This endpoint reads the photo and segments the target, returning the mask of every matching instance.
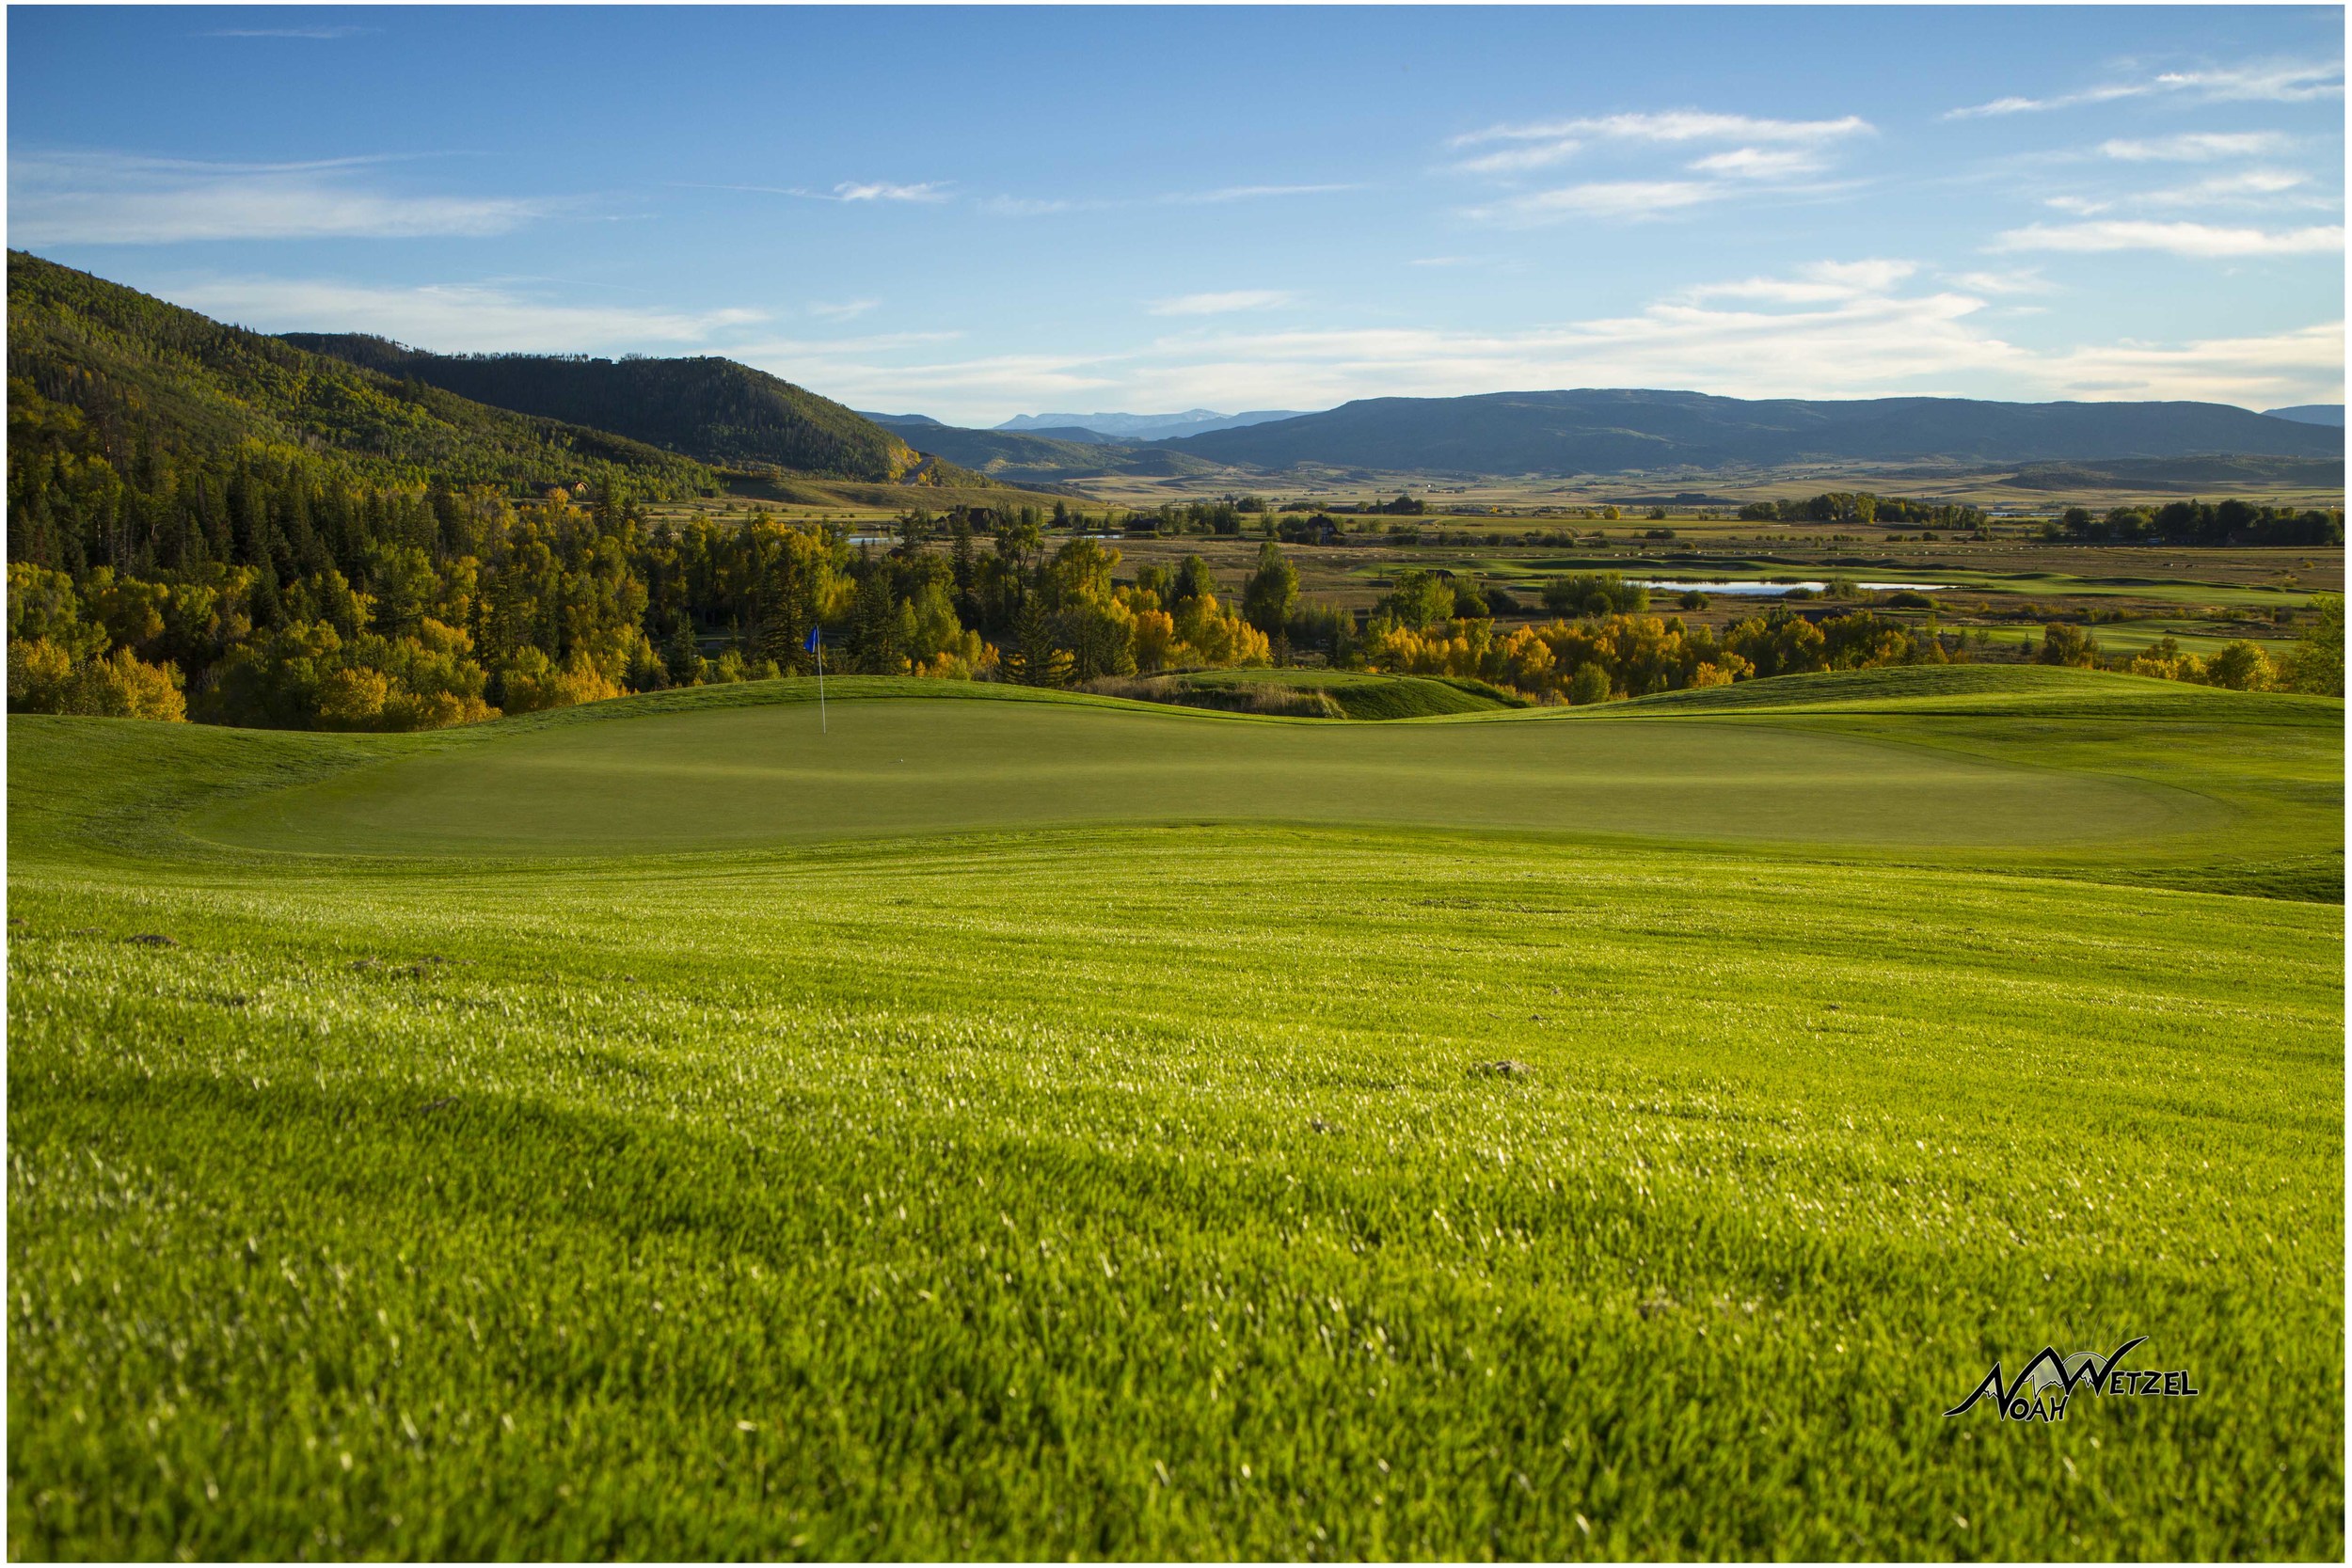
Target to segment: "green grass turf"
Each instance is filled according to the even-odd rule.
[[[1375,726],[1247,719],[1124,704],[875,700],[872,688],[843,681],[824,722],[807,702],[667,713],[508,733],[487,725],[466,745],[436,741],[372,748],[397,760],[192,817],[189,832],[225,844],[323,854],[602,853],[722,847],[786,839],[980,830],[1094,821],[1345,821],[1727,839],[1944,845],[2070,844],[2201,832],[2221,820],[2204,797],[2127,782],[1767,725],[1601,726],[1533,712],[1507,722]]]
[[[760,718],[813,716],[736,688],[416,739],[243,734],[100,721],[10,721],[9,1544],[14,1556],[2342,1556],[2344,969],[2340,908],[2122,884],[2181,853],[2167,841],[2105,832],[2070,849],[2103,880],[1997,868],[2056,853],[1917,832],[1856,846],[1824,796],[1820,842],[1367,822],[966,821],[954,832],[824,829],[696,839],[733,847],[581,860],[566,832],[442,832],[386,859],[349,817],[300,855],[191,833],[500,754],[596,739],[608,798],[679,768],[667,728],[710,725],[712,768],[803,768]],[[2115,807],[2186,793],[2206,802],[2208,857],[2340,852],[2341,705],[2332,727],[2275,704],[2149,717],[2127,693],[2103,685],[2043,686],[2001,711],[1640,715],[1640,706],[1366,726],[1263,721],[1080,701],[902,701],[843,705],[936,728],[983,721],[1035,751],[1042,719],[1228,752],[1236,795],[1261,776],[1259,735],[1665,745],[1680,730],[2113,785]],[[2150,1336],[2139,1364],[2189,1370],[2196,1400],[2079,1396],[2056,1425],[1950,1419],[1993,1359]],[[882,781],[803,782],[898,811]],[[2118,692],[2118,718],[2071,717],[2093,688]],[[672,811],[733,810],[673,779]],[[1692,768],[1746,766],[1745,751],[1679,752]]]
[[[1188,686],[1203,689],[1233,689],[1266,685],[1327,692],[1351,720],[1391,720],[1464,714],[1527,705],[1526,701],[1483,682],[1349,672],[1284,669],[1237,670],[1194,672],[1180,678]]]

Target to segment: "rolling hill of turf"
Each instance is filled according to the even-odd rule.
[[[1059,703],[869,700],[845,680],[834,693],[826,735],[807,704],[679,712],[478,737],[190,823],[197,836],[242,846],[332,854],[636,853],[864,834],[1004,829],[1091,821],[1271,820],[1371,822],[1735,840],[2015,846],[2197,833],[2217,816],[2191,795],[1794,731],[1750,727],[1598,725],[1540,721],[1479,727],[1252,722],[1181,710]]]
[[[493,407],[412,379],[399,379],[203,317],[116,284],[13,250],[8,253],[8,362],[12,462],[50,448],[98,452],[128,467],[143,446],[160,453],[226,454],[254,444],[281,452],[326,453],[370,481],[490,483],[529,490],[591,478],[602,465],[617,465],[657,494],[684,494],[716,484],[701,464],[601,430]]]
[[[695,689],[411,737],[266,733],[93,720],[9,720],[9,1547],[16,1558],[2341,1558],[2344,1522],[2343,909],[2134,882],[2342,847],[2342,711],[2211,699],[2167,715],[2106,683],[2019,680],[2007,709],[1935,707],[1952,674],[1829,711],[1834,688],[1781,684],[1778,707],[1499,711],[1375,724],[1259,719],[947,683],[835,682],[824,736],[804,682]],[[2075,1394],[2058,1423],[1948,1416],[1994,1363],[2145,1338],[2130,1366],[2185,1372],[2195,1398]]]
[[[775,468],[824,478],[891,483],[930,471],[923,455],[897,434],[839,404],[775,376],[723,357],[604,359],[586,356],[513,354],[445,356],[366,335],[287,334],[284,341],[394,376],[412,378],[485,404],[609,430],[715,465]],[[940,483],[986,483],[977,475],[956,471],[952,453],[934,477]]]
[[[1309,464],[1486,474],[1565,474],[1681,467],[1774,466],[1807,460],[1889,461],[1940,459],[2013,463],[2251,454],[2342,460],[2343,432],[2206,403],[2010,404],[1961,399],[1902,398],[1849,401],[1743,400],[1659,389],[1585,389],[1500,393],[1447,398],[1382,398],[1355,401],[1329,411],[1186,437],[1171,448],[1218,462],[1278,469]]]
[[[1801,712],[2031,714],[2085,718],[2206,720],[2233,723],[2292,723],[2341,726],[2344,716],[2343,699],[2274,692],[2245,692],[2109,672],[2064,667],[1954,664],[1942,666],[1899,666],[1794,675],[1659,694],[1592,710],[1593,716],[1639,717],[1705,713]]]
[[[1189,672],[1175,675],[1103,683],[1105,694],[1225,710],[1251,711],[1265,694],[1320,695],[1329,702],[1310,705],[1327,717],[1381,721],[1444,716],[1527,706],[1526,700],[1479,681],[1341,671],[1247,668]],[[1272,705],[1263,711],[1284,711]]]

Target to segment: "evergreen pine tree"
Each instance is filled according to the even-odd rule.
[[[681,616],[675,630],[663,646],[663,662],[673,685],[691,685],[698,681],[701,662],[698,643],[691,617]]]

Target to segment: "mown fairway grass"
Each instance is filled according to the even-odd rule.
[[[10,1548],[15,1556],[2342,1556],[2343,920],[2312,867],[2340,863],[2341,707],[2243,698],[2151,717],[2153,682],[1986,685],[1968,675],[1783,689],[1813,712],[1660,705],[1357,727],[1080,703],[864,699],[836,707],[830,762],[779,736],[815,715],[739,689],[409,739],[257,735],[81,721],[10,721]],[[2189,1370],[2196,1399],[2078,1398],[2055,1426],[1945,1418],[1993,1362],[2146,1336],[2136,1365]],[[1549,787],[1631,810],[1589,758],[1657,768],[1680,821],[1532,817]],[[1818,793],[1811,837],[1741,819],[1718,774],[1781,788],[1812,747]],[[949,749],[970,786],[926,798],[850,747],[887,733]],[[2146,875],[2212,887],[2292,862],[2295,899],[2130,885]],[[1339,767],[1356,815],[1265,805]],[[1850,781],[1868,767],[1915,814],[1899,833]],[[1383,800],[1458,792],[1470,832]],[[626,844],[551,825],[602,811]],[[1008,803],[1061,791],[1060,823]]]

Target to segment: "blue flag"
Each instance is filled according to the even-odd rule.
[[[804,641],[804,650],[813,653],[818,649],[820,635],[820,627],[813,626],[809,631]]]

